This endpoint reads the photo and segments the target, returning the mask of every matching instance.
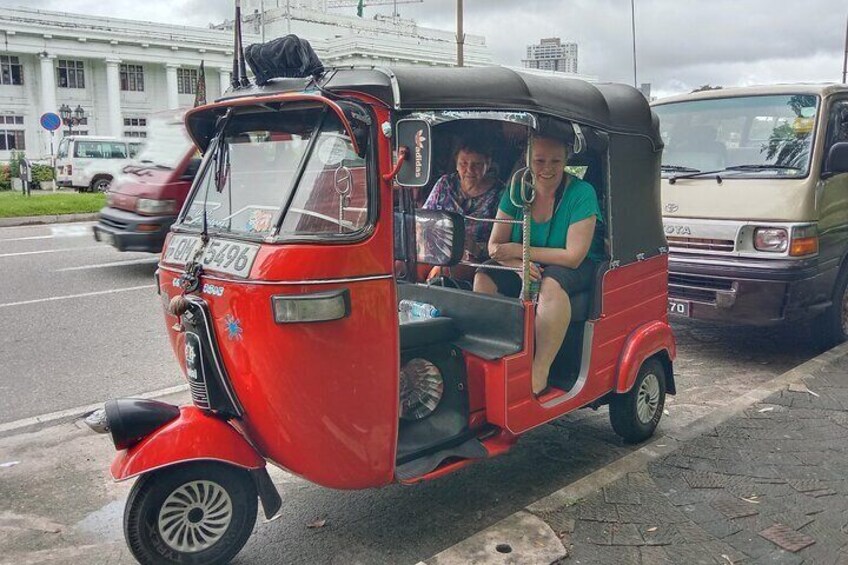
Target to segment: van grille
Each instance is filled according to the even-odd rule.
[[[730,252],[734,251],[734,241],[723,239],[713,239],[689,237],[667,236],[667,240],[671,248],[686,249],[705,251],[709,251]]]
[[[718,292],[729,292],[733,290],[733,280],[687,275],[675,274],[669,273],[669,297],[672,298],[712,304],[716,304],[716,296]]]
[[[101,214],[99,220],[103,225],[123,231],[127,228],[128,224],[127,222],[123,222],[106,216]]]

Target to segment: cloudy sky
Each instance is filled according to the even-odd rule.
[[[844,0],[808,0],[790,3],[786,0],[635,0],[636,9],[638,81],[652,83],[655,94],[668,94],[690,90],[704,84],[731,86],[762,83],[841,80],[848,3]],[[519,66],[527,44],[549,36],[578,41],[580,71],[606,80],[626,82],[633,81],[630,10],[630,0],[465,0],[465,32],[484,35],[495,62]],[[202,26],[230,17],[232,0],[77,0],[0,0],[0,6],[25,4],[29,7]],[[402,15],[416,20],[423,25],[451,29],[455,26],[455,0],[426,0],[422,3],[398,6]],[[391,6],[366,7],[365,16],[391,12]]]

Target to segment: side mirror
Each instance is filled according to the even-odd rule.
[[[395,129],[396,148],[407,147],[409,152],[406,159],[402,164],[396,178],[397,183],[401,186],[411,188],[422,187],[427,185],[430,179],[432,159],[432,137],[430,124],[426,120],[416,119],[402,119],[397,122]]]
[[[829,150],[825,164],[825,173],[829,176],[848,172],[848,142],[837,142]]]
[[[464,253],[465,235],[464,218],[460,214],[442,211],[418,209],[415,214],[416,259],[418,263],[424,263],[436,266],[448,266],[457,264],[462,258]]]

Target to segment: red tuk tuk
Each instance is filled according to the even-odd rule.
[[[190,385],[192,404],[178,407],[150,400],[121,399],[108,402],[98,431],[110,431],[118,453],[110,470],[117,481],[139,476],[126,505],[125,532],[132,554],[143,563],[225,563],[241,549],[252,531],[259,498],[269,519],[283,504],[265,468],[268,461],[326,488],[357,489],[431,480],[508,451],[522,434],[575,410],[609,404],[613,428],[629,442],[649,438],[662,416],[665,394],[674,394],[675,341],[667,321],[667,251],[661,221],[659,191],[661,144],[657,122],[643,96],[631,87],[489,68],[335,68],[318,77],[275,79],[262,86],[241,86],[214,103],[188,112],[185,125],[205,157],[190,196],[167,239],[157,274],[170,340]],[[572,297],[573,319],[552,374],[551,391],[538,398],[531,391],[531,365],[534,349],[534,303],[526,288],[519,300],[396,279],[395,261],[403,261],[412,274],[428,237],[427,262],[449,266],[459,261],[464,218],[453,213],[415,210],[410,187],[427,187],[435,177],[433,153],[456,132],[482,125],[526,133],[561,133],[572,139],[576,153],[571,162],[596,189],[603,213],[608,260],[597,268],[593,290]],[[399,322],[398,304],[403,298],[426,302],[441,310],[438,318]],[[521,167],[513,176],[504,166],[502,175],[518,178],[525,205],[532,191],[532,180]],[[524,148],[519,142],[508,157],[519,161]]]

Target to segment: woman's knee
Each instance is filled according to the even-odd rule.
[[[482,293],[493,294],[497,293],[497,288],[492,278],[483,272],[476,272],[474,276],[473,285],[473,291]]]
[[[570,299],[567,293],[555,279],[547,277],[543,277],[540,289],[540,301],[543,301],[547,303],[554,303],[570,305]]]

